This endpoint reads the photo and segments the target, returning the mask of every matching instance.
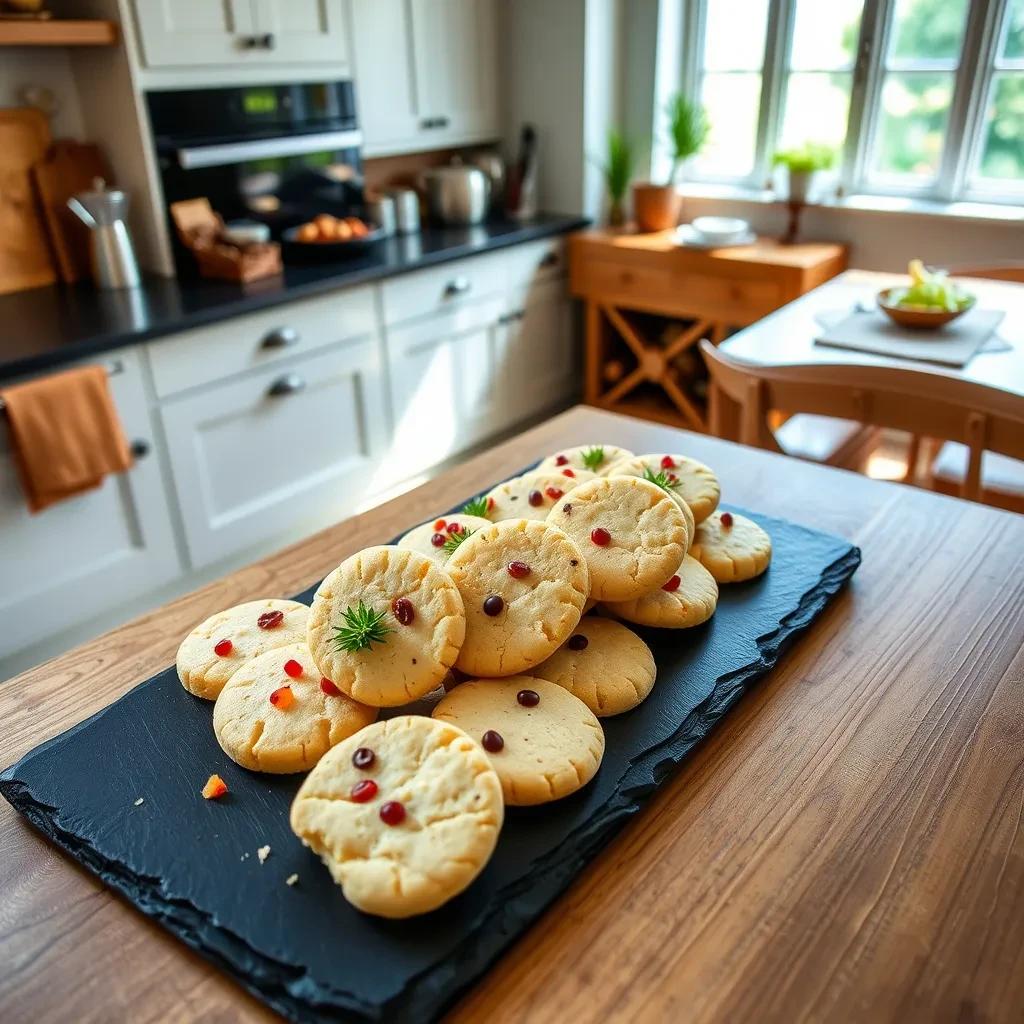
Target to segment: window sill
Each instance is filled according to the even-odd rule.
[[[948,218],[952,220],[1024,224],[1024,205],[1017,205],[963,201],[949,203],[908,197],[856,194],[839,198],[810,202],[807,206],[829,210]],[[701,182],[685,182],[678,189],[685,196],[768,205],[782,204],[785,200],[772,190],[763,190]]]

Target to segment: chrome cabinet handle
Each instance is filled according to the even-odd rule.
[[[447,297],[454,297],[460,295],[465,294],[471,290],[471,283],[467,278],[460,276],[449,281],[445,287],[444,294]]]
[[[256,48],[258,44],[258,40],[256,36],[248,35],[250,36],[243,36],[239,37],[239,44],[242,49],[250,50]]]
[[[420,126],[423,129],[440,129],[448,127],[450,123],[450,119],[445,116],[421,119]]]
[[[498,318],[498,325],[504,326],[517,321],[522,321],[525,317],[525,310],[519,310],[504,314]]]
[[[273,50],[275,45],[275,37],[273,33],[267,33],[258,38],[259,45],[264,49],[269,50]]]
[[[279,378],[271,384],[266,394],[271,397],[280,397],[298,393],[304,390],[306,386],[306,380],[297,374],[292,373],[283,376]]]
[[[301,335],[293,327],[283,326],[275,329],[267,333],[261,341],[261,347],[265,349],[275,349],[287,347],[299,343]]]

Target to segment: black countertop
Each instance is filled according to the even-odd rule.
[[[148,276],[137,290],[98,291],[90,284],[36,288],[0,297],[0,381],[57,368],[75,360],[333,290],[385,278],[445,262],[575,230],[589,223],[582,217],[547,214],[527,223],[495,222],[468,228],[425,228],[420,234],[386,239],[362,256],[337,262],[285,266],[284,275],[243,285],[203,280],[188,281]]]

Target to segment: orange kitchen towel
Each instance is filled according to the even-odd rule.
[[[30,511],[39,512],[54,503],[98,487],[106,475],[130,469],[133,460],[110,392],[107,372],[102,366],[89,366],[1,389],[0,396],[5,404],[13,456]]]

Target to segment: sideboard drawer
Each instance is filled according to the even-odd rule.
[[[157,395],[162,398],[205,383],[274,364],[337,342],[372,334],[377,329],[372,287],[366,286],[341,290],[324,296],[287,303],[264,311],[226,320],[173,337],[153,341],[147,346]]]
[[[779,284],[771,280],[735,277],[723,277],[673,269],[669,266],[656,269],[603,260],[592,260],[579,274],[577,290],[611,304],[660,312],[668,316],[704,316],[734,324],[743,324],[766,315],[784,302]]]

